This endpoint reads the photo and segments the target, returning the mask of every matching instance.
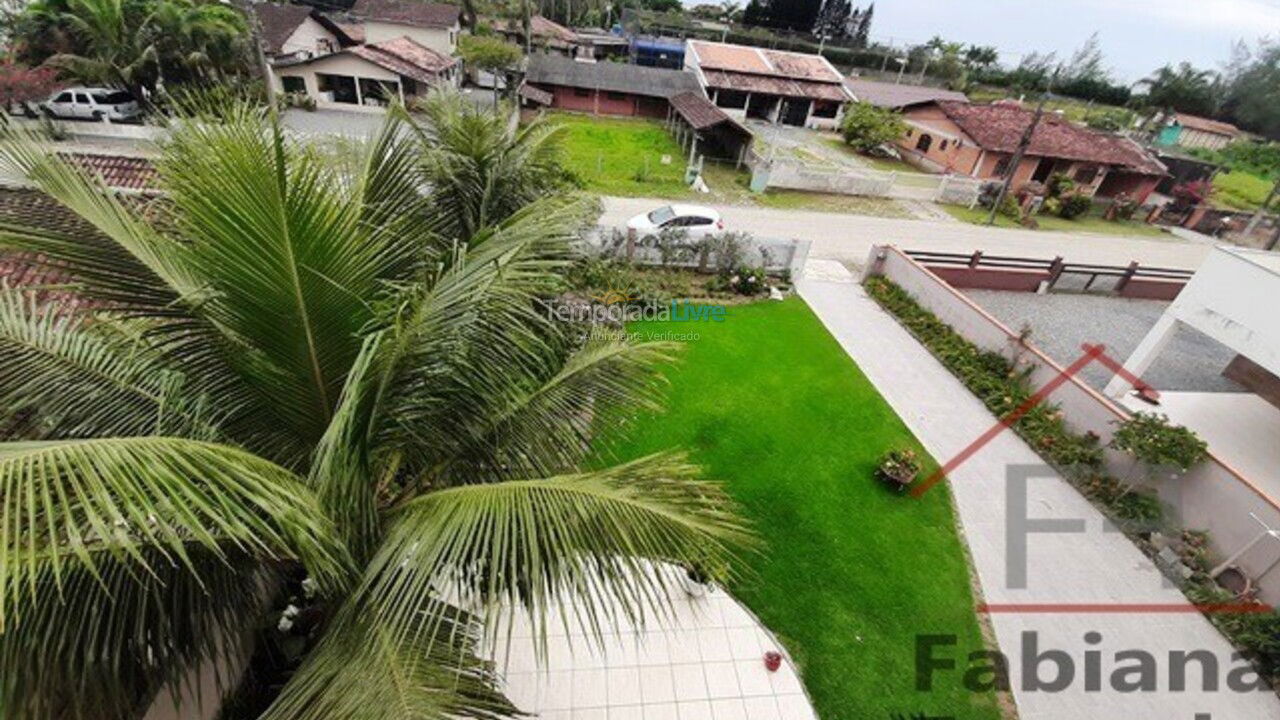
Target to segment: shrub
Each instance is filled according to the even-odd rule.
[[[1167,416],[1156,413],[1137,412],[1129,419],[1121,422],[1109,445],[1113,448],[1128,453],[1138,460],[1151,466],[1172,466],[1184,472],[1205,459],[1207,455],[1207,444],[1190,429],[1169,423]]]
[[[1057,215],[1061,212],[1062,202],[1059,198],[1053,197],[1046,197],[1041,206],[1041,212],[1053,215]]]
[[[1071,193],[1059,198],[1061,202],[1061,206],[1058,211],[1058,215],[1064,219],[1072,220],[1085,214],[1092,208],[1092,200],[1087,196],[1081,193]]]
[[[847,144],[862,152],[869,152],[883,144],[899,139],[907,132],[907,126],[896,112],[860,102],[851,104],[845,114],[841,127],[842,136]]]
[[[1087,126],[1094,129],[1109,132],[1115,132],[1123,129],[1133,123],[1133,116],[1131,112],[1121,109],[1106,109],[1088,113],[1084,119]]]
[[[1067,174],[1058,172],[1051,174],[1046,184],[1046,192],[1048,197],[1057,198],[1072,191],[1075,187],[1075,183]]]

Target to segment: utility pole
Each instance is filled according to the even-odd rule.
[[[1050,93],[1053,82],[1057,75],[1056,70],[1039,101],[1030,123],[1024,132],[1005,172],[1000,190],[991,208],[986,224],[993,225],[997,214],[1009,190],[1013,177],[1016,172],[1031,141],[1034,132],[1042,118],[1045,104]]]
[[[1267,209],[1277,194],[1280,193],[1280,179],[1279,177],[1272,187],[1267,197],[1250,219],[1244,231],[1244,235],[1247,237],[1253,234]]]

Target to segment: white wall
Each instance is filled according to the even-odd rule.
[[[1212,251],[1168,310],[1174,317],[1252,360],[1274,374],[1280,375],[1280,322],[1276,318],[1275,300],[1280,297],[1280,261],[1274,253],[1219,246]]]
[[[346,54],[337,54],[303,64],[273,68],[277,90],[283,91],[282,77],[302,77],[305,83],[307,94],[318,101],[316,107],[349,110],[381,111],[381,108],[361,106],[348,103],[328,102],[321,99],[317,74],[342,75],[384,81],[395,85],[399,83],[398,75],[357,57]]]
[[[364,26],[366,43],[375,43],[406,36],[429,48],[448,56],[454,55],[460,26],[456,24],[451,28],[446,29],[426,28],[376,21],[365,21]]]
[[[307,17],[283,44],[279,55],[289,55],[300,52],[309,52],[316,55],[321,55],[335,52],[340,49],[337,37],[313,18]],[[324,42],[328,42],[328,47],[324,47]]]

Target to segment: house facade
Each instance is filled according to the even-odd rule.
[[[691,91],[701,94],[701,88],[693,73],[676,70],[628,65],[610,62],[585,62],[560,56],[535,53],[529,57],[525,80],[526,86],[540,92],[521,94],[527,101],[560,109],[602,115],[667,118],[672,96]]]
[[[1155,144],[1188,148],[1205,148],[1213,150],[1221,149],[1239,137],[1241,133],[1233,124],[1182,113],[1174,113],[1156,134]]]
[[[902,111],[909,130],[896,144],[904,160],[928,172],[957,174],[996,180],[1005,176],[1020,141],[1034,114],[1014,102],[977,105],[941,99],[908,106]],[[1142,203],[1167,174],[1166,167],[1147,151],[1128,138],[1087,129],[1051,113],[1043,116],[1031,139],[1031,143],[1012,176],[1013,188],[1032,181],[1043,182],[1056,173],[1066,173],[1084,194],[1111,197],[1124,193]]]
[[[749,118],[797,126],[833,130],[839,126],[845,105],[854,99],[844,85],[842,75],[823,56],[696,40],[689,40],[684,60],[685,68],[696,75],[707,96],[730,116],[739,120]]]
[[[413,0],[357,0],[350,10],[350,15],[362,22],[365,43],[379,43],[407,37],[419,44],[445,56],[452,56],[457,48],[457,41],[461,31],[459,6]]]
[[[313,8],[306,6],[265,3],[253,6],[262,33],[263,49],[269,60],[295,60],[333,53],[356,42],[341,27]]]
[[[408,36],[390,40],[353,46],[329,55],[275,63],[273,69],[278,89],[283,92],[306,94],[315,100],[317,107],[349,110],[380,111],[392,101],[407,102],[440,86],[456,86],[460,78],[459,64],[457,60],[422,45]]]

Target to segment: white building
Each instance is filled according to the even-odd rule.
[[[363,22],[364,42],[377,43],[403,37],[408,37],[421,45],[447,56],[455,54],[460,33],[460,8],[456,5],[405,0],[357,0],[350,10],[350,16]]]

